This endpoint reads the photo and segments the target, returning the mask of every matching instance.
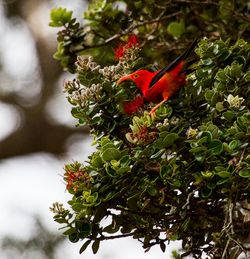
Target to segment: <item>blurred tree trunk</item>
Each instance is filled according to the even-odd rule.
[[[32,106],[27,107],[24,103],[20,103],[20,99],[14,93],[13,95],[0,97],[0,101],[18,107],[23,115],[23,120],[20,127],[0,142],[0,159],[37,152],[49,152],[57,155],[65,153],[65,140],[73,134],[77,132],[87,133],[87,129],[70,127],[58,124],[49,120],[48,116],[45,109],[46,105],[54,93],[57,81],[61,73],[61,69],[58,63],[52,57],[56,47],[56,41],[54,45],[52,45],[48,38],[42,35],[42,31],[34,27],[29,18],[36,8],[39,8],[44,1],[40,0],[35,2],[30,0],[24,0],[20,1],[12,1],[8,4],[5,5],[8,19],[18,16],[26,22],[32,34],[36,47],[39,62],[42,87],[40,95],[37,102]]]

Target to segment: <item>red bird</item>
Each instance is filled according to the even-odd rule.
[[[187,50],[173,61],[166,67],[162,69],[155,72],[151,72],[146,70],[139,70],[133,73],[126,75],[122,77],[117,81],[117,86],[123,82],[128,80],[132,80],[141,91],[142,95],[137,97],[132,101],[124,103],[124,110],[127,114],[131,114],[137,111],[144,103],[144,99],[149,102],[158,103],[150,112],[150,114],[154,114],[157,109],[185,84],[186,80],[186,72],[184,69],[185,63],[186,65],[186,60],[197,44],[197,40],[195,40]]]

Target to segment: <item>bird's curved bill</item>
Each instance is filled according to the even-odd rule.
[[[119,85],[123,82],[128,80],[132,80],[131,79],[130,75],[126,75],[122,77],[117,81],[117,83],[115,84]]]

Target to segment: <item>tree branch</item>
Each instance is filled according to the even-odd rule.
[[[138,28],[146,25],[149,24],[159,23],[163,21],[179,15],[183,13],[179,11],[166,16],[163,16],[164,12],[165,14],[165,9],[156,19],[148,20],[141,22],[140,22],[137,24],[132,25],[127,29],[121,32],[114,35],[107,39],[102,43],[93,45],[83,45],[83,48],[81,49],[74,49],[70,51],[73,53],[78,53],[84,50],[95,48],[102,47],[119,38],[130,33],[134,30]]]

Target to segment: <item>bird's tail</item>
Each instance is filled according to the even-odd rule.
[[[186,60],[191,53],[194,49],[196,46],[198,42],[198,39],[195,39],[191,44],[187,50],[176,59],[181,60]]]
[[[192,43],[188,49],[179,56],[166,67],[160,70],[152,79],[149,85],[149,89],[151,87],[157,82],[161,79],[164,74],[175,69],[176,71],[181,70],[179,69],[183,67],[184,62],[188,57],[194,49],[198,42],[198,41],[196,38]]]

